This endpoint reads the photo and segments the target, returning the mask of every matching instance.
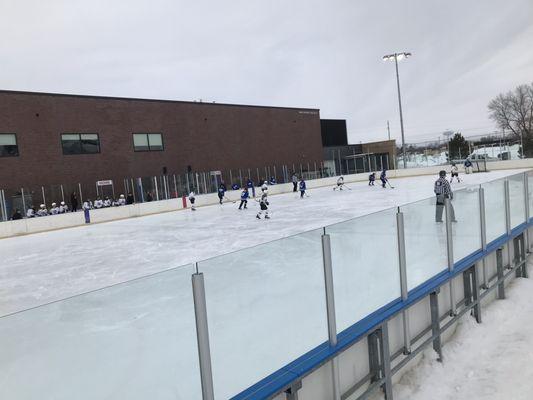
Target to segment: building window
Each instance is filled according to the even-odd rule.
[[[158,133],[134,133],[133,135],[134,151],[161,151],[165,148],[163,148],[162,134]]]
[[[64,155],[85,154],[95,154],[100,152],[100,147],[99,138],[98,134],[76,134],[71,133],[67,134],[61,134],[61,140],[63,152]]]
[[[0,134],[0,157],[6,157],[17,156],[19,155],[17,142],[15,134]]]

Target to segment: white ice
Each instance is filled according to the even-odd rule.
[[[365,182],[349,185],[352,190],[334,191],[329,187],[309,191],[309,197],[302,199],[291,193],[270,198],[272,220],[256,220],[257,204],[251,201],[250,209],[239,211],[233,203],[115,222],[0,240],[2,263],[0,270],[0,315],[18,311],[197,261],[205,277],[216,399],[233,395],[327,339],[320,234],[323,226],[432,196],[434,176],[391,180],[396,189],[369,187]],[[0,399],[16,392],[17,399],[30,399],[42,392],[41,398],[70,399],[75,392],[78,399],[101,398],[145,399],[148,393],[159,399],[195,399],[200,395],[190,277],[193,270],[191,265],[0,319],[0,342],[5,345],[0,366]],[[356,291],[338,290],[339,326],[345,327],[398,295],[398,278],[388,271],[381,271],[392,287],[372,279],[377,274],[357,268],[355,280],[349,251],[339,258],[338,249],[357,245],[355,257],[364,256],[371,267],[386,261],[392,271],[397,271],[390,256],[395,254],[394,245],[394,212],[378,215],[379,223],[371,216],[330,227],[337,287],[356,285]],[[431,240],[435,235],[434,205],[428,203],[420,217],[406,221],[406,229],[421,233],[420,240]],[[417,281],[423,280],[428,261],[423,260],[430,247],[419,241],[407,251],[422,251],[415,257],[420,265],[411,271]],[[464,176],[465,183],[453,185],[457,189],[521,171],[501,171]],[[354,295],[359,308],[351,311],[348,306],[354,303]],[[29,375],[35,377],[31,385],[23,384]],[[303,232],[310,232],[282,240],[275,240]],[[461,223],[470,224],[467,214]]]
[[[0,268],[0,315],[3,315],[179,266],[213,257],[349,219],[433,196],[434,175],[390,180],[395,189],[383,189],[379,186],[369,187],[365,182],[350,184],[351,191],[335,192],[329,187],[309,190],[309,196],[301,200],[292,193],[270,197],[271,220],[256,220],[257,204],[251,200],[248,210],[239,211],[236,204],[228,203],[200,208],[195,213],[188,210],[5,239],[0,240],[0,253],[2,257]],[[455,189],[484,182],[520,172],[520,169],[467,175],[462,175],[463,183],[451,185]]]

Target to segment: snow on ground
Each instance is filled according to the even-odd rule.
[[[392,207],[433,196],[434,175],[390,180],[395,189],[382,189],[377,181],[375,187],[370,187],[364,182],[349,184],[352,190],[339,192],[327,187],[310,190],[308,198],[300,199],[293,193],[272,196],[270,200],[271,220],[257,220],[255,216],[259,205],[251,200],[248,210],[237,211],[237,204],[230,203],[199,208],[195,213],[188,210],[30,235],[0,240],[0,252],[2,259],[0,270],[0,315],[8,314],[175,267],[213,257]],[[461,176],[464,183],[452,185],[456,189],[520,172],[519,169]]]
[[[533,291],[533,279],[515,279],[506,290],[506,299],[495,301],[482,310],[482,323],[478,325],[472,317],[468,316],[461,319],[453,336],[443,347],[444,363],[437,362],[435,353],[430,349],[426,350],[419,364],[411,367],[393,387],[394,399],[401,400],[424,400],[428,399],[439,400],[451,399],[458,400],[528,400],[533,398],[533,349],[532,345],[533,331],[533,303],[530,296]]]

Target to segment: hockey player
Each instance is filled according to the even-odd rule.
[[[39,210],[37,212],[37,216],[41,217],[49,215],[47,210],[45,204],[41,204]]]
[[[369,176],[369,181],[368,185],[370,186],[374,186],[375,179],[376,177],[375,172],[372,172]]]
[[[92,208],[92,203],[90,199],[88,199],[83,203],[82,208],[84,213],[85,223],[90,223],[90,211]]]
[[[196,210],[195,203],[195,195],[194,191],[191,191],[188,196],[189,201],[191,204],[191,210],[194,211]]]
[[[225,195],[226,190],[226,186],[222,183],[221,183],[218,188],[218,192],[219,204],[223,205],[223,199]]]
[[[450,199],[450,207],[451,221],[456,222],[454,210],[451,201],[453,198],[453,193],[450,185],[446,178],[446,171],[442,170],[439,173],[439,178],[435,181],[434,188],[434,192],[436,196],[436,211],[435,218],[436,222],[443,222],[442,217],[443,212],[445,205],[445,199]]]
[[[386,186],[387,181],[386,172],[388,172],[384,168],[380,175],[380,179],[382,183],[382,188],[385,188]]]
[[[464,163],[465,172],[466,174],[470,174],[472,171],[471,172],[472,167],[472,163],[470,159],[468,158],[467,158]]]
[[[241,210],[244,205],[244,209],[247,209],[247,204],[249,196],[249,192],[247,187],[245,187],[241,193],[241,201],[238,209]]]
[[[451,171],[451,175],[450,184],[451,182],[452,184],[454,176],[456,178],[458,183],[462,182],[461,181],[459,177],[459,172],[458,168],[455,163],[452,163]]]
[[[291,179],[292,179],[293,187],[293,192],[297,192],[298,184],[298,178],[296,174],[297,173],[293,173]]]
[[[124,195],[122,194],[120,194],[118,202],[118,205],[121,206],[126,205],[126,200]]]
[[[56,206],[58,205],[54,202],[55,203],[52,203],[50,211],[50,215],[55,215],[59,214],[59,207]]]
[[[60,204],[59,209],[59,214],[63,214],[67,212],[68,212],[68,207],[63,200]]]
[[[303,198],[305,194],[306,190],[306,183],[303,177],[300,179],[299,186],[300,194],[300,198]]]
[[[28,209],[26,214],[27,218],[34,218],[36,215],[35,209],[33,205]]]
[[[271,176],[270,179],[270,185],[274,185],[277,184],[277,181],[275,177],[273,176]]]
[[[268,191],[268,181],[267,183],[266,179],[261,187],[262,194],[263,193],[265,193],[263,192]]]
[[[110,197],[105,197],[103,204],[103,206],[107,208],[107,207],[111,207],[112,203],[110,199],[108,198]]]
[[[94,207],[95,209],[99,209],[103,208],[103,202],[98,196],[94,203]]]
[[[344,180],[343,176],[342,176],[338,178],[337,182],[337,186],[333,188],[334,190],[339,189],[339,190],[343,190],[344,184]]]
[[[265,219],[269,219],[270,218],[268,212],[268,206],[269,204],[267,196],[268,196],[268,190],[266,189],[267,190],[262,190],[262,194],[260,200],[259,199],[260,211],[257,213],[256,218],[261,220],[261,216],[264,210],[265,213]]]

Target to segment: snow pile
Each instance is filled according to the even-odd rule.
[[[395,399],[415,400],[440,399],[498,400],[511,399],[516,400],[533,398],[533,317],[533,304],[532,300],[533,280],[527,279],[516,279],[507,288],[505,300],[495,301],[482,310],[482,323],[478,325],[468,313],[458,324],[454,336],[443,348],[444,363],[436,362],[436,356],[430,346],[424,353],[419,365],[413,365],[411,370],[405,373],[393,389]]]

